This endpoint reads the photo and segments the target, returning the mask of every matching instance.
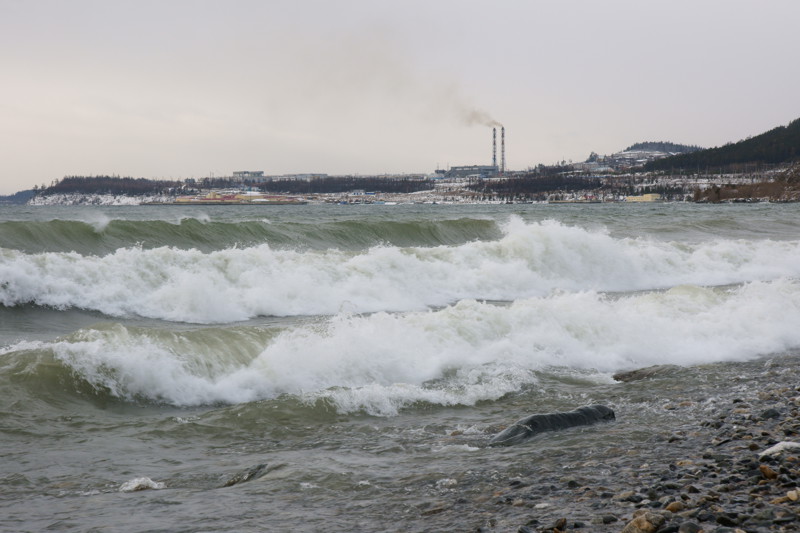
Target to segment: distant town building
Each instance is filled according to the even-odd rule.
[[[594,161],[592,162],[581,162],[573,164],[573,168],[578,171],[587,172],[607,173],[615,170],[612,166],[608,165],[603,162]]]
[[[241,180],[259,180],[264,178],[264,171],[234,171],[232,175],[234,179]]]
[[[269,179],[274,180],[289,180],[306,181],[310,181],[316,179],[323,179],[328,177],[328,174],[316,173],[306,173],[302,174],[289,174],[277,176],[273,176]]]
[[[471,165],[469,166],[456,166],[452,167],[444,173],[445,177],[452,178],[460,178],[471,177],[486,178],[494,176],[498,173],[498,167],[493,165]]]

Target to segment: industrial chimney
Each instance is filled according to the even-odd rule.
[[[501,160],[500,173],[504,175],[506,162],[505,153],[505,129],[501,125]]]
[[[493,134],[492,161],[492,166],[496,168],[497,168],[497,159],[496,132],[496,128],[493,128]]]

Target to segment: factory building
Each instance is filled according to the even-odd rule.
[[[263,171],[234,171],[232,174],[233,179],[240,182],[255,182],[257,183],[264,182],[266,179]]]
[[[470,165],[468,166],[454,166],[445,172],[445,177],[450,178],[465,178],[469,177],[484,178],[494,177],[498,172],[498,168],[493,165]]]
[[[477,165],[455,166],[444,172],[437,171],[437,173],[442,174],[447,178],[453,179],[464,178],[489,178],[501,176],[505,173],[505,128],[501,126],[501,148],[500,163],[498,167],[497,148],[497,128],[492,129],[492,165]]]

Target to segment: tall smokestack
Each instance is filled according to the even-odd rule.
[[[506,164],[505,155],[505,131],[504,127],[501,127],[501,160],[500,173],[504,175],[505,169],[505,162]]]
[[[493,133],[492,138],[493,136],[492,158],[492,166],[497,167],[497,157],[496,132],[496,128],[493,128]]]

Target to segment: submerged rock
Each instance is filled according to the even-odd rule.
[[[262,476],[266,473],[266,464],[259,464],[255,466],[234,475],[226,482],[221,486],[228,487],[256,479]]]
[[[518,421],[490,439],[490,445],[494,446],[503,445],[513,445],[528,439],[542,432],[564,429],[572,427],[593,424],[597,422],[615,419],[614,411],[608,407],[601,405],[594,405],[579,408],[570,412],[532,415]]]

